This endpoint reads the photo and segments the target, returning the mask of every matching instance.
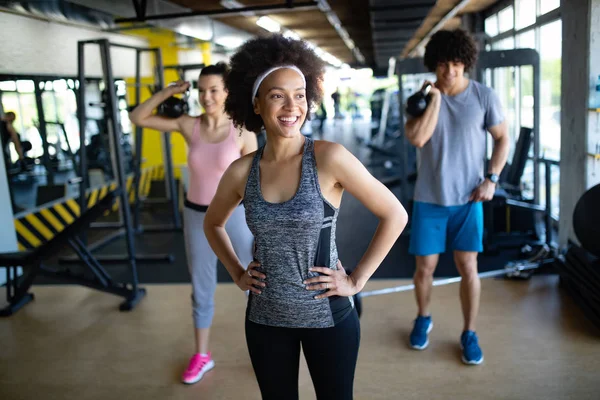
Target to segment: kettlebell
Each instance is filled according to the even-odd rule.
[[[431,97],[429,94],[432,86],[431,84],[427,84],[427,85],[407,99],[406,111],[410,116],[415,117],[420,117],[425,111],[430,101]]]
[[[177,118],[184,114],[188,112],[189,108],[186,100],[184,99],[173,96],[168,98],[158,106],[158,112],[159,114],[169,118]]]
[[[188,101],[190,93],[189,89],[185,91],[185,92],[182,98],[172,96],[168,98],[160,104],[157,110],[159,115],[164,116],[168,118],[177,118],[189,111]]]

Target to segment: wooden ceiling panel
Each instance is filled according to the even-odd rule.
[[[350,64],[354,63],[354,58],[352,53],[347,47],[337,32],[320,10],[291,11],[280,11],[266,14],[271,18],[279,23],[285,28],[295,31],[298,35],[312,42],[342,61]],[[215,19],[230,26],[258,36],[264,36],[269,33],[255,24],[259,16],[248,17],[236,15],[220,17]],[[220,0],[169,0],[174,3],[198,11],[221,9]],[[356,39],[352,36],[347,22],[351,19],[352,12],[345,12],[345,20],[338,14],[343,26],[347,29],[350,35],[357,45],[372,46],[369,32],[367,41],[362,38]],[[275,4],[284,4],[284,0],[237,0],[242,4],[249,6],[255,6]],[[346,0],[336,2],[345,4],[352,3],[362,3],[368,7],[368,0]],[[359,46],[363,55],[367,56],[361,47]],[[368,19],[368,12],[362,16]],[[359,29],[365,29],[362,25]]]
[[[436,4],[431,10],[428,15],[414,35],[404,48],[401,57],[407,57],[409,53],[437,24],[440,20],[452,10],[455,6],[459,4],[461,0],[438,0]],[[471,0],[465,7],[458,12],[456,16],[449,20],[442,28],[451,30],[459,27],[463,24],[461,18],[464,14],[480,12],[497,2],[499,0]]]

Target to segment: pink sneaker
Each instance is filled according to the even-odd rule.
[[[192,384],[200,381],[205,373],[213,368],[215,364],[211,357],[211,353],[209,351],[206,356],[201,356],[201,354],[196,354],[191,358],[188,366],[182,377],[182,382],[186,384]]]

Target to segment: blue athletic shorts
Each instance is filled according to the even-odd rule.
[[[421,202],[414,202],[413,211],[411,219],[411,229],[409,249],[409,254],[421,256],[445,253],[446,249],[462,251],[479,252],[483,251],[483,206],[481,202],[470,202],[464,205],[454,206],[443,206]]]

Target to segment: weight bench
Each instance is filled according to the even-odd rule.
[[[9,316],[15,313],[35,298],[29,290],[38,274],[46,276],[65,282],[78,284],[94,289],[124,297],[125,301],[119,307],[122,312],[133,309],[145,295],[146,289],[137,287],[137,276],[133,270],[132,282],[128,284],[114,282],[108,273],[93,256],[78,236],[86,230],[91,222],[102,216],[106,210],[110,209],[117,198],[118,198],[120,188],[109,193],[92,207],[88,209],[77,219],[47,242],[31,251],[0,254],[0,268],[5,267],[7,271],[6,289],[8,305],[0,310],[0,316]],[[92,272],[93,277],[87,277],[83,274],[77,274],[68,270],[55,270],[44,265],[44,261],[63,249],[66,243],[71,247],[85,266]],[[23,269],[23,274],[18,276],[19,267]]]

